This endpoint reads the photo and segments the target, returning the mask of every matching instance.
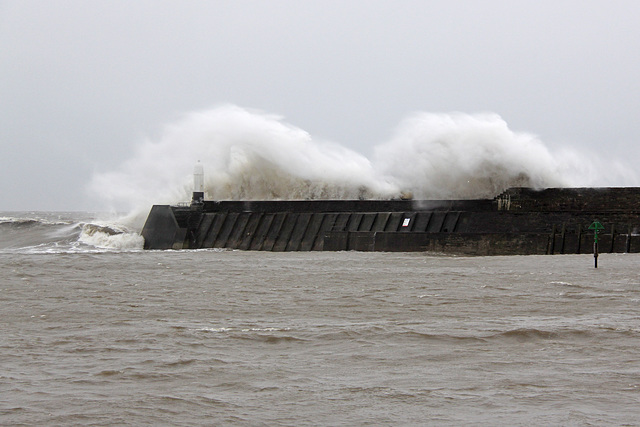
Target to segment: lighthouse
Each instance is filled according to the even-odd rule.
[[[198,162],[194,167],[194,186],[192,200],[192,204],[202,204],[204,200],[204,176],[203,167],[199,160]]]

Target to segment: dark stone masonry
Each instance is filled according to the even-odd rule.
[[[510,188],[493,199],[424,201],[414,200],[205,201],[193,203],[189,206],[155,205],[152,209],[142,231],[146,249],[182,249],[221,248],[272,251],[395,251],[410,252],[421,251],[473,255],[562,254],[593,253],[594,234],[588,227],[597,219],[605,228],[599,234],[599,253],[640,252],[640,188],[629,188],[555,188],[538,191],[527,188]]]

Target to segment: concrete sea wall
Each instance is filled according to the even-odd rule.
[[[640,252],[640,188],[570,189],[550,189],[539,191],[523,188],[512,188],[492,200],[423,201],[401,200],[377,201],[207,201],[182,207],[159,205],[153,207],[142,232],[146,249],[178,249],[223,248],[246,250],[287,251],[355,250],[364,251],[424,251],[476,255],[589,253],[593,251],[593,231],[587,227],[596,219],[606,227],[600,232],[599,252]]]

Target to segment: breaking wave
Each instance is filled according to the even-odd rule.
[[[121,224],[98,221],[88,222],[72,218],[56,220],[35,216],[26,217],[18,215],[0,217],[0,252],[45,253],[76,252],[116,250],[135,250],[142,249],[144,241],[142,237],[134,231]]]
[[[152,204],[171,204],[191,199],[193,166],[200,160],[204,168],[206,197],[217,200],[298,199],[391,199],[409,195],[423,199],[491,198],[512,186],[547,187],[606,185],[614,178],[637,182],[637,177],[631,169],[618,163],[601,174],[590,159],[566,148],[553,152],[535,136],[510,130],[506,122],[496,114],[448,114],[416,113],[402,122],[391,140],[377,147],[371,160],[352,150],[331,142],[314,139],[306,132],[285,122],[281,117],[248,110],[235,106],[224,106],[206,111],[187,114],[180,120],[165,127],[158,140],[147,140],[137,146],[132,157],[115,170],[95,174],[88,187],[91,194],[97,194],[110,208],[130,211],[125,222],[139,229]]]
[[[137,233],[127,229],[119,225],[113,225],[109,226],[96,224],[83,224],[82,231],[78,239],[79,242],[98,248],[105,249],[130,250],[133,249],[142,249],[144,242],[143,237]]]

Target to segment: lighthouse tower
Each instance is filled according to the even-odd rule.
[[[199,160],[194,169],[194,186],[192,200],[192,204],[202,204],[204,200],[204,176],[203,167]]]

